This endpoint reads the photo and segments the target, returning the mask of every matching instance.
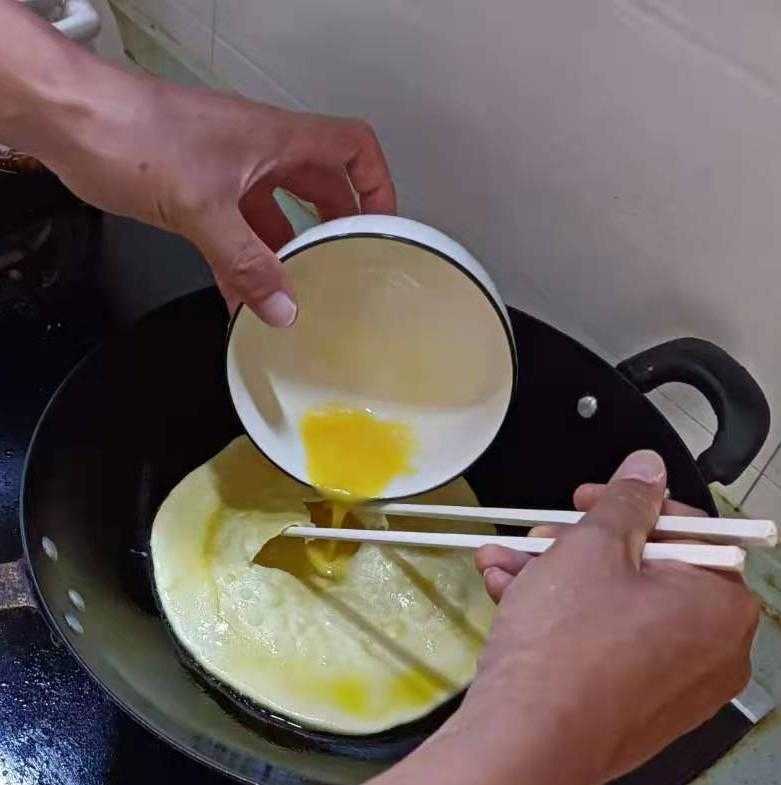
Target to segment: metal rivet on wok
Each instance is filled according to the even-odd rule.
[[[587,395],[580,398],[577,403],[577,411],[580,416],[585,419],[588,419],[592,417],[596,414],[598,407],[598,402],[595,396]]]
[[[84,633],[84,629],[81,623],[77,617],[72,612],[66,612],[64,616],[65,621],[71,629],[71,630],[80,635]]]
[[[57,547],[53,541],[49,537],[44,536],[41,541],[42,547],[45,553],[48,557],[54,561],[56,561],[58,557],[58,551]]]
[[[68,589],[68,596],[71,602],[77,610],[81,611],[85,611],[85,602],[82,596],[79,592],[74,589]]]

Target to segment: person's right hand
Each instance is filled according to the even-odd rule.
[[[477,565],[489,575],[491,567],[518,573],[502,590],[499,610],[473,684],[461,709],[468,716],[504,717],[503,723],[523,734],[523,717],[547,729],[550,749],[532,767],[535,774],[529,781],[592,785],[603,783],[636,767],[679,736],[703,723],[743,688],[750,676],[750,648],[758,620],[758,604],[738,577],[671,561],[641,562],[641,550],[662,509],[667,476],[660,456],[645,450],[629,456],[606,487],[581,491],[593,506],[580,524],[562,531],[555,544],[539,558],[516,560],[511,551],[483,551],[477,555]],[[513,730],[499,730],[510,746],[521,748]],[[529,769],[528,749],[517,764]]]
[[[296,315],[295,295],[275,252],[293,237],[293,230],[272,195],[280,187],[315,205],[322,220],[364,213],[394,213],[396,208],[394,186],[380,145],[370,125],[362,120],[294,112],[207,90],[200,90],[114,73],[115,90],[82,127],[78,145],[46,161],[75,193],[104,210],[130,216],[185,236],[202,251],[232,312],[243,301],[270,325],[284,327],[292,324]],[[127,93],[126,106],[135,106],[134,112],[116,110],[117,94]]]

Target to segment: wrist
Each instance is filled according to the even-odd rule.
[[[0,25],[8,32],[0,62],[0,142],[17,147],[23,147],[30,152],[40,152],[41,142],[49,134],[52,123],[65,113],[69,97],[74,92],[71,86],[75,81],[75,62],[81,57],[81,50],[56,32],[48,25],[17,3],[0,2]],[[31,49],[37,53],[37,57],[30,57]]]
[[[442,770],[442,782],[451,785],[479,782],[484,785],[602,785],[606,778],[598,760],[598,752],[590,748],[573,719],[574,714],[569,701],[555,694],[514,696],[514,692],[492,686],[485,691],[481,682],[471,688],[458,711],[413,755],[420,755],[432,772]],[[397,785],[394,779],[387,785]],[[407,785],[401,779],[398,785]]]
[[[8,46],[4,43],[0,68],[0,143],[16,148],[35,157],[55,169],[54,165],[69,161],[101,135],[99,128],[102,116],[111,110],[127,113],[130,108],[127,102],[130,85],[143,80],[101,60],[56,32],[51,27],[17,4],[0,2],[0,23],[10,30]],[[31,48],[39,54],[34,59],[29,54]]]
[[[67,167],[72,161],[78,161],[85,152],[95,152],[113,141],[106,132],[121,116],[130,111],[129,96],[126,83],[134,78],[91,57],[81,57],[69,52],[62,65],[62,69],[57,78],[42,85],[31,83],[23,108],[12,125],[15,129],[18,139],[10,143],[37,157],[55,171],[61,166]]]
[[[540,785],[597,785],[572,776],[572,767],[561,757],[555,735],[547,736],[539,731],[539,714],[508,715],[501,703],[484,712],[472,704],[463,706],[433,735],[408,757],[374,781],[371,785],[417,785],[422,782],[432,785]]]

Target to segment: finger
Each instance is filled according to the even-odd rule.
[[[547,524],[540,525],[533,528],[529,531],[528,536],[538,538],[555,538],[561,534],[567,528],[565,525]]]
[[[573,495],[573,503],[576,510],[584,512],[590,510],[603,494],[606,484],[587,483],[580,486],[576,489]]]
[[[276,252],[294,237],[294,232],[288,220],[274,198],[273,193],[259,183],[243,196],[240,202],[240,210],[246,221],[257,236],[261,238],[272,251]]]
[[[505,591],[513,581],[515,576],[502,570],[497,567],[489,567],[484,574],[484,580],[486,591],[495,603],[499,603]]]
[[[388,165],[376,134],[368,123],[357,120],[352,131],[355,147],[355,151],[346,164],[347,173],[354,188],[358,194],[362,213],[373,213],[396,214],[396,194]]]
[[[344,169],[336,170],[319,168],[307,165],[293,171],[280,185],[299,197],[314,204],[317,208],[322,221],[358,214],[359,209],[356,195]]]
[[[286,282],[281,264],[276,256],[257,236],[235,206],[217,209],[200,216],[195,226],[188,230],[188,236],[200,249],[212,267],[221,283],[237,296],[265,322],[272,326],[283,327],[290,326],[295,320],[297,309],[292,297],[291,289]]]
[[[655,526],[663,504],[666,485],[666,469],[660,455],[648,450],[642,450],[628,455],[608,484],[600,499],[576,527],[579,532],[579,538],[589,536],[595,528],[609,537],[600,541],[601,559],[609,559],[614,551],[619,553],[639,570],[641,562],[642,550],[649,533]],[[617,550],[612,547],[617,543],[623,546]],[[610,547],[605,548],[606,542]]]
[[[573,498],[575,509],[582,511],[589,511],[602,496],[607,486],[603,484],[590,483],[579,486],[576,490]],[[707,517],[707,512],[671,499],[665,499],[662,508],[662,514],[667,515],[691,517]]]
[[[496,545],[487,545],[478,549],[475,555],[475,566],[482,574],[493,567],[498,568],[509,574],[516,575],[533,558],[532,554],[525,553]]]
[[[215,282],[226,304],[230,316],[233,316],[241,302],[241,298],[215,273],[214,274]]]
[[[674,516],[697,517],[708,517],[707,513],[703,510],[682,503],[671,499],[665,499],[662,508],[662,514]]]

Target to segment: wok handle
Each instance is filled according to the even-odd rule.
[[[26,607],[37,609],[37,603],[26,570],[26,562],[23,557],[16,561],[0,564],[0,611],[15,608]]]
[[[697,457],[697,465],[706,483],[717,481],[725,485],[735,481],[757,455],[768,434],[770,422],[770,409],[762,390],[747,370],[721,348],[705,340],[694,338],[679,338],[661,344],[630,357],[617,366],[618,371],[642,392],[647,393],[666,383],[677,382],[692,385],[705,396],[716,414],[718,425],[712,444]]]

